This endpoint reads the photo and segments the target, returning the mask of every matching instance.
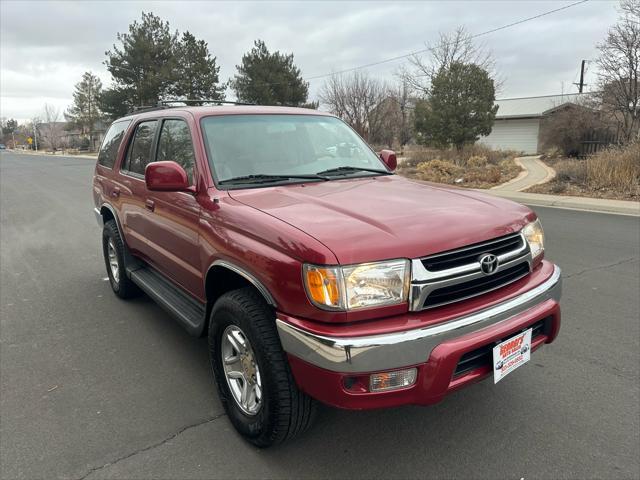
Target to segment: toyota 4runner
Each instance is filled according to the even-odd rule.
[[[560,324],[561,269],[544,259],[544,234],[536,214],[524,206],[477,192],[415,181],[395,175],[396,157],[392,151],[374,152],[351,128],[334,116],[314,110],[278,107],[214,106],[157,109],[120,118],[109,128],[100,151],[93,181],[94,212],[103,229],[102,246],[110,284],[116,295],[126,299],[145,292],[195,336],[208,336],[211,366],[221,400],[232,424],[249,441],[263,447],[289,439],[311,425],[317,401],[340,408],[364,409],[439,402],[448,393],[492,375],[495,382],[529,359],[529,354],[557,337]]]

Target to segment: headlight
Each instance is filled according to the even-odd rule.
[[[399,304],[407,301],[409,286],[410,265],[408,259],[370,263],[340,267],[326,267],[310,265],[303,265],[303,275],[307,292],[313,303],[320,308],[336,310],[353,310],[370,307]]]
[[[528,243],[531,251],[532,257],[534,259],[544,252],[544,234],[543,229],[539,220],[538,219],[530,223],[523,228],[522,232]]]

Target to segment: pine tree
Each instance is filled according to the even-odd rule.
[[[204,40],[197,40],[194,35],[187,31],[182,36],[176,50],[177,64],[176,81],[172,88],[172,92],[177,98],[197,100],[204,99],[223,99],[225,87],[218,85],[220,68],[216,63],[216,57],[212,57]]]
[[[433,78],[428,99],[417,103],[415,111],[415,127],[423,143],[444,147],[454,146],[459,149],[478,140],[480,136],[490,135],[498,108],[495,104],[495,85],[488,72],[478,65],[458,62],[454,62],[442,69]]]
[[[134,21],[129,27],[129,32],[116,35],[121,46],[113,45],[113,51],[106,51],[107,59],[105,63],[115,82],[115,86],[105,92],[101,99],[105,112],[116,113],[129,110],[135,105],[154,105],[171,91],[176,79],[176,51],[178,35],[177,31],[172,33],[168,22],[153,14],[143,12],[141,22]],[[123,99],[126,105],[121,105]]]
[[[91,145],[93,145],[93,131],[95,130],[96,124],[103,116],[99,108],[99,99],[102,93],[102,83],[100,79],[90,71],[83,73],[82,80],[75,85],[75,90],[73,94],[73,104],[64,114],[66,120],[79,129],[84,137],[88,137]]]
[[[238,72],[230,83],[239,101],[267,105],[288,105],[297,106],[306,103],[308,95],[308,83],[302,79],[300,71],[293,62],[293,54],[283,54],[278,51],[271,54],[262,40],[256,40],[252,49],[242,57],[241,65],[236,66]]]

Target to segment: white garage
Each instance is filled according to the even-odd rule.
[[[480,141],[496,149],[520,151],[533,154],[538,152],[538,145],[540,118],[512,118],[510,119],[496,119],[491,134]]]
[[[491,134],[478,140],[494,149],[522,151],[527,154],[533,154],[540,153],[540,122],[542,118],[560,107],[569,103],[579,103],[580,94],[569,94],[534,97],[527,97],[495,100],[499,107]]]

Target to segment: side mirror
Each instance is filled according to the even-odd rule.
[[[148,164],[145,169],[145,181],[148,189],[154,191],[185,191],[189,189],[189,182],[187,174],[180,165],[173,161],[159,161]]]
[[[379,154],[381,159],[386,165],[390,171],[395,171],[397,164],[397,158],[395,152],[391,150],[382,150]]]

